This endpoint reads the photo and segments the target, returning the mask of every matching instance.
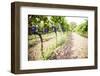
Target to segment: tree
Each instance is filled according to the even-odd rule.
[[[75,29],[75,31],[86,37],[87,37],[88,29],[88,20],[86,19],[78,25]]]
[[[70,29],[69,27],[70,31],[72,31],[73,32],[77,25],[76,22],[70,22]]]
[[[69,26],[68,28],[69,24],[68,26],[67,21],[64,16],[51,16],[50,20],[54,31],[56,36],[56,47],[57,45],[57,33],[58,31],[62,33],[68,30]]]
[[[61,24],[60,22],[62,30],[63,32],[67,32],[71,29],[69,29],[69,25],[65,17],[64,17],[61,22]]]
[[[55,32],[56,38],[56,48],[57,46],[57,34],[59,22],[60,21],[60,17],[58,16],[51,16],[51,18],[50,18],[53,30]]]
[[[69,24],[68,26],[67,21],[64,16],[48,16],[34,15],[28,15],[28,29],[29,33],[28,31],[29,35],[35,34],[33,35],[38,35],[40,39],[41,43],[41,54],[44,59],[43,45],[43,36],[42,38],[43,35],[51,32],[55,32],[56,38],[56,47],[57,45],[57,32],[61,32],[62,33],[68,31],[69,27]]]
[[[65,20],[65,16],[51,16],[51,22],[53,25],[54,26],[58,29],[56,30],[62,32],[69,31],[69,26],[66,19]]]
[[[49,27],[48,23],[49,25],[49,21],[47,17],[47,16],[33,15],[29,15],[28,18],[29,31],[29,35],[33,35],[31,34],[38,35],[39,36],[41,43],[41,54],[44,59],[43,45],[43,40],[42,35],[44,32],[48,32]],[[47,31],[42,31],[45,30]]]

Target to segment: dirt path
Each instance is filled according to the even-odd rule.
[[[88,54],[88,39],[79,35],[76,33],[69,33],[67,41],[67,43],[66,43],[60,48],[55,52],[57,53],[54,53],[51,59],[67,59],[80,58],[87,58]]]
[[[73,52],[72,57],[77,58],[87,58],[88,54],[88,38],[83,37],[79,35],[76,33],[72,33],[72,36],[73,40],[72,38],[73,45],[72,50]]]

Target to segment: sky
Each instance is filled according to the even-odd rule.
[[[83,21],[85,20],[83,19],[89,19],[85,17],[66,17],[66,20],[69,22],[67,23],[74,22],[78,25],[79,24]]]

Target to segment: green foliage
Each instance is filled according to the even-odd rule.
[[[49,28],[49,21],[47,16],[34,15],[29,15],[28,17],[28,21],[29,27],[36,26],[37,30],[38,28],[37,32],[43,32],[44,27],[45,28]]]
[[[88,20],[84,20],[84,22],[83,22],[75,28],[75,31],[81,35],[87,37],[88,35]]]
[[[58,32],[59,30],[65,32],[63,31],[68,31],[69,30],[69,26],[67,22],[67,21],[64,16],[51,16],[50,20],[51,18],[51,22],[57,29],[58,27]]]
[[[48,16],[34,15],[29,15],[28,18],[28,23],[29,27],[35,26],[37,28],[37,32],[39,32],[43,34],[45,29],[47,30],[45,31],[52,32],[53,32],[52,26],[56,28],[56,31],[63,31],[61,32],[69,31],[69,26],[67,22],[67,21],[64,16]]]

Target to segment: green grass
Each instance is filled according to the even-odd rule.
[[[58,32],[57,35],[57,45],[56,42],[52,42],[52,45],[51,45],[47,48],[44,47],[44,56],[45,58],[43,59],[47,60],[48,58],[48,56],[49,58],[51,54],[55,51],[57,51],[55,49],[62,46],[65,42],[65,41],[67,38],[66,39],[67,36],[66,35],[68,34],[64,33],[61,35],[62,34]]]
[[[84,32],[79,32],[77,31],[75,32],[82,36],[88,38],[88,33],[86,32],[82,33]]]
[[[49,58],[51,54],[55,51],[56,51],[57,48],[62,46],[65,42],[67,38],[67,33],[57,32],[57,43],[56,41],[56,37],[55,33],[51,33],[42,35],[43,39],[43,44],[47,41],[50,41],[48,40],[52,39],[52,42],[48,42],[51,44],[49,46],[49,43],[47,47],[45,47],[45,45],[43,45],[44,47],[43,46],[44,58],[41,57],[41,53],[40,56],[37,57],[41,58],[38,60],[48,60],[48,56]],[[29,45],[31,45],[35,43],[37,41],[38,42],[39,41],[39,37],[37,36],[31,35],[33,36],[29,36],[30,40],[29,38]]]

